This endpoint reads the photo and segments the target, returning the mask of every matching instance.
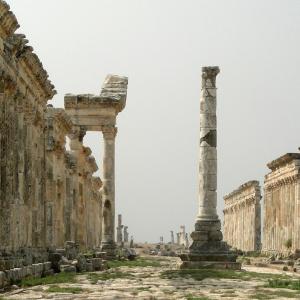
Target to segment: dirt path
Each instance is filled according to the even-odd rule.
[[[111,269],[107,272],[96,272],[91,275],[85,274],[76,276],[76,283],[68,283],[51,285],[37,286],[30,288],[20,289],[0,295],[0,300],[43,299],[68,300],[75,299],[95,300],[101,299],[105,300],[112,299],[150,299],[159,299],[163,300],[174,299],[200,300],[217,299],[300,299],[300,294],[295,291],[284,289],[272,289],[264,287],[268,278],[278,272],[273,270],[248,267],[246,271],[266,272],[270,273],[257,278],[254,277],[249,280],[244,278],[234,279],[223,279],[207,278],[201,281],[194,280],[193,278],[161,278],[162,274],[167,271],[178,269],[179,258],[165,258],[160,261],[161,266],[133,267],[124,266],[117,268]],[[151,258],[158,260],[160,258]],[[103,277],[105,273],[106,278]]]

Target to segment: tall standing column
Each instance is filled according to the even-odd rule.
[[[218,219],[217,210],[216,211],[217,205],[217,129],[216,106],[216,77],[219,72],[219,67],[206,67],[202,69],[202,86],[200,102],[200,148],[199,171],[199,211],[197,220],[209,221]]]
[[[240,264],[236,263],[236,259],[237,255],[229,251],[228,245],[222,241],[221,223],[217,213],[217,129],[216,106],[216,77],[219,72],[219,67],[202,67],[202,85],[200,103],[200,148],[199,171],[199,208],[194,230],[191,235],[193,241],[187,253],[179,255],[183,262],[181,268],[225,268],[240,269]]]
[[[114,251],[116,247],[115,242],[115,139],[117,132],[117,128],[114,126],[103,126],[102,131],[104,139],[104,146],[103,169],[103,187],[102,191],[103,199],[103,222],[101,249],[106,252],[108,256],[114,256]]]

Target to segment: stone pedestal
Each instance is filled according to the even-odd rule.
[[[195,229],[191,235],[193,241],[188,251],[180,256],[183,262],[180,268],[205,268],[240,269],[240,264],[235,262],[237,255],[229,250],[229,246],[222,240],[221,224],[217,214],[217,143],[216,101],[216,77],[219,72],[219,67],[204,67],[202,70],[202,86],[200,104],[200,149],[199,172],[199,210],[195,225]]]

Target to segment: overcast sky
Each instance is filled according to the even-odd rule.
[[[181,224],[186,224],[188,232],[192,229],[197,212],[197,182],[199,127],[199,102],[202,65],[219,65],[222,72],[217,77],[218,96],[218,209],[222,218],[223,196],[246,181],[256,179],[263,183],[263,177],[268,171],[266,163],[285,153],[298,151],[300,126],[300,0],[244,0],[181,0],[7,0],[16,15],[21,26],[18,32],[25,33],[44,65],[58,92],[51,104],[62,108],[64,93],[99,93],[106,74],[110,73],[129,76],[127,106],[118,117],[118,132],[116,146],[116,213],[122,213],[124,222],[137,241],[159,241],[159,235],[170,241],[170,230],[178,231]],[[100,133],[90,133],[85,139],[85,144],[91,147],[97,161],[101,163],[102,139]]]

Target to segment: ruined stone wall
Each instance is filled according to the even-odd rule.
[[[19,26],[15,17],[9,10],[8,6],[4,1],[0,1],[0,124],[0,247],[0,251],[8,253],[30,248],[44,248],[46,244],[45,236],[45,221],[44,217],[45,205],[45,143],[44,120],[46,104],[48,100],[52,98],[55,93],[54,87],[47,78],[48,76],[37,56],[32,51],[24,35],[14,33]]]
[[[261,240],[261,208],[260,204],[261,196],[260,186],[258,181],[249,181],[241,186],[237,189],[224,197],[225,204],[224,213],[224,226],[223,230],[224,240],[231,246],[243,251],[253,251],[260,250]]]
[[[83,146],[81,138],[76,149],[66,150],[66,136],[72,134],[74,130],[74,125],[63,109],[47,107],[47,103],[56,93],[39,59],[30,46],[24,35],[14,33],[19,26],[15,17],[5,2],[0,0],[0,271],[1,267],[1,256],[11,257],[28,256],[27,264],[36,261],[45,261],[47,257],[47,249],[63,248],[66,241],[77,241],[82,248],[94,248],[100,246],[102,225],[102,196],[99,190],[102,184],[100,178],[94,178],[93,174],[98,168],[89,148]]]
[[[300,153],[289,153],[269,163],[268,166],[271,172],[265,176],[264,189],[264,218],[263,241],[263,246],[262,250],[268,252],[272,251],[285,253],[291,250],[300,249],[300,200],[299,195],[300,181],[299,177],[300,161]]]

